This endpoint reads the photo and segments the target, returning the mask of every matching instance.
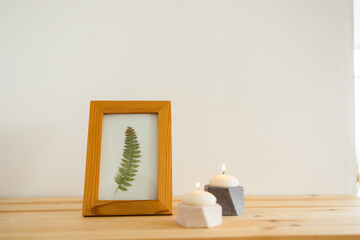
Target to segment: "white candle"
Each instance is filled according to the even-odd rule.
[[[214,205],[216,202],[216,197],[212,194],[208,192],[200,190],[200,184],[198,183],[196,184],[197,190],[195,191],[193,191],[184,195],[182,199],[182,203],[186,205],[201,206],[207,206]]]
[[[222,172],[223,174],[212,177],[209,182],[210,186],[219,187],[226,187],[224,188],[232,187],[236,187],[239,185],[239,181],[234,177],[230,175],[224,174],[226,173],[226,169],[224,164],[222,167]]]

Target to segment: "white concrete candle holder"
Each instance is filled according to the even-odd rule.
[[[216,197],[211,193],[204,191],[200,190],[200,185],[198,182],[196,185],[197,189],[198,190],[190,192],[183,196],[182,203],[178,204],[176,222],[180,225],[184,227],[193,228],[207,228],[214,227],[222,223],[222,209],[220,205],[216,203]]]
[[[176,222],[180,225],[184,227],[193,228],[209,228],[217,226],[222,223],[222,209],[220,205],[216,204],[208,206],[198,206],[188,205],[180,203],[178,206],[177,211]]]

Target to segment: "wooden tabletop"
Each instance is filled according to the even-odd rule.
[[[82,198],[43,198],[21,199],[0,199],[0,239],[68,239],[193,239],[288,239],[292,240],[317,239],[338,240],[360,239],[360,198],[349,196],[247,196],[245,200],[245,213],[240,216],[224,216],[222,225],[211,229],[186,229],[176,224],[174,216],[145,216],[115,217],[82,217],[81,213],[82,205]],[[176,215],[176,206],[179,201],[175,199],[174,206],[174,212]]]

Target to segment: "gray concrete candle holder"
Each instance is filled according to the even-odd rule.
[[[204,190],[209,192],[213,194],[216,198],[217,199],[217,203],[222,206],[222,215],[225,216],[236,216],[242,214],[244,211],[244,193],[243,188],[242,186],[232,187],[216,187],[208,185],[205,185]]]

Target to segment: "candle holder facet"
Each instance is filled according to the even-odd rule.
[[[216,204],[209,206],[196,206],[188,205],[180,203],[177,208],[176,221],[181,226],[189,228],[209,228],[217,226],[222,223],[222,212],[220,204]]]
[[[242,186],[232,187],[216,187],[208,185],[205,185],[204,190],[209,192],[213,194],[216,198],[219,205],[221,205],[222,209],[222,215],[225,216],[236,216],[242,214],[244,211],[244,193],[243,188]]]

